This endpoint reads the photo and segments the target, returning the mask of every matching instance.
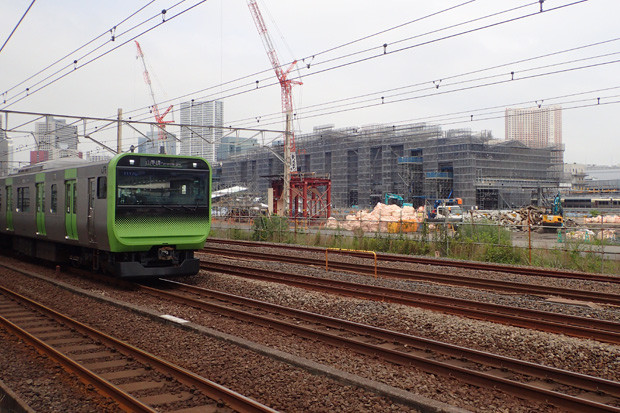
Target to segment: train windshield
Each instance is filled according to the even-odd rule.
[[[173,211],[183,210],[188,211],[195,211],[199,209],[209,208],[209,175],[208,170],[182,170],[147,168],[117,168],[116,204],[120,208],[132,208],[157,207]]]

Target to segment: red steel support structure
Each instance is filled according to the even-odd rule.
[[[305,218],[310,219],[329,218],[331,215],[331,180],[327,178],[305,177],[299,175],[291,176],[290,187],[290,199],[288,207],[291,218]],[[283,180],[276,180],[271,182],[274,190],[274,213],[278,213],[276,200],[282,196],[283,188]]]

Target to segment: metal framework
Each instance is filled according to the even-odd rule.
[[[156,121],[159,126],[158,131],[158,139],[161,141],[166,139],[167,137],[165,130],[166,124],[174,122],[171,120],[163,120],[166,116],[172,109],[174,105],[171,105],[165,110],[163,114],[160,114],[157,102],[155,98],[153,87],[147,67],[143,51],[138,41],[134,39],[137,49],[137,58],[141,59],[142,65],[143,63],[144,72],[143,74],[146,85],[147,84],[153,102],[152,109],[153,114]]]
[[[294,84],[301,85],[303,82],[289,79],[288,75],[298,61],[294,60],[286,70],[282,69],[274,46],[259,8],[255,0],[248,0],[248,5],[267,54],[281,87],[281,92],[282,106],[286,121],[286,127],[284,151],[284,159],[285,165],[283,173],[285,183],[283,195],[284,199],[289,199],[290,195],[288,192],[289,183],[291,179],[291,174],[297,173],[297,162],[295,140],[292,125],[293,114],[292,95],[292,87]]]
[[[561,175],[563,147],[530,148],[518,142],[494,140],[487,132],[473,133],[469,130],[454,130],[442,131],[439,126],[422,123],[398,126],[375,125],[370,127],[336,129],[332,127],[315,128],[313,133],[299,136],[297,142],[301,174],[317,173],[331,178],[331,195],[333,208],[346,208],[354,206],[371,207],[382,201],[386,192],[402,195],[406,202],[421,206],[425,201],[452,196],[462,198],[465,206],[483,205],[487,208],[508,208],[527,204],[542,193],[556,193]],[[280,172],[277,159],[265,149],[235,157],[223,162],[221,180],[223,186],[246,184],[241,172],[244,168],[254,171],[253,179],[258,181],[256,195],[264,197],[271,184],[269,179]]]

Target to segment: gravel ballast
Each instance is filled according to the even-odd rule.
[[[282,305],[421,336],[618,381],[620,366],[618,346],[451,316],[411,307],[327,295],[271,283],[255,281],[202,271],[199,275],[181,280],[189,283]],[[276,409],[286,411],[354,411],[353,405],[360,411],[402,411],[403,407],[366,391],[334,383],[306,372],[203,336],[190,334],[179,337],[178,328],[161,328],[155,335],[151,324],[131,314],[125,315],[119,310],[96,310],[98,306],[84,298],[68,298],[62,293],[15,275],[14,287],[52,302],[62,301],[57,308],[80,313],[80,308],[91,309],[82,317],[95,325],[101,325],[137,346],[142,341],[155,353],[170,354],[174,362],[194,371],[204,372],[210,379],[232,388]],[[219,316],[160,302],[146,295],[119,290],[100,284],[61,275],[59,278],[104,297],[112,297],[181,317],[206,326],[359,376],[459,407],[477,411],[557,411],[550,407],[527,402],[496,392],[465,385],[456,381],[421,372],[415,369],[393,365],[307,340],[257,327]],[[431,289],[436,294],[474,296],[485,302],[507,301],[526,308],[543,308],[618,321],[618,309],[603,306],[569,305],[547,302],[539,298],[500,294],[432,284],[391,280],[375,280],[371,277],[329,272],[320,269],[282,264],[246,262],[247,266],[271,268],[323,277],[350,279],[355,277],[355,282],[376,283],[394,288],[405,288],[417,291]],[[208,257],[210,261],[227,262],[224,258]],[[245,261],[235,259],[234,264],[239,265]],[[255,376],[257,368],[262,372],[260,377]],[[231,353],[239,354],[233,361]]]

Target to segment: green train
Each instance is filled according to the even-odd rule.
[[[15,175],[0,178],[0,242],[2,246],[26,255],[54,262],[70,262],[125,278],[193,275],[199,271],[199,260],[194,257],[194,251],[202,248],[210,230],[211,218],[211,166],[203,159],[198,157],[129,153],[122,153],[108,161],[93,163],[78,159],[65,158],[28,166]]]

